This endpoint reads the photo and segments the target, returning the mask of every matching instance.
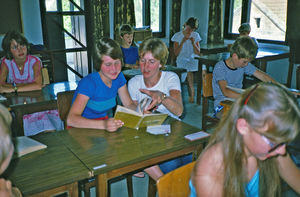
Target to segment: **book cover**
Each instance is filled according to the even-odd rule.
[[[16,137],[16,150],[18,157],[20,157],[29,153],[37,151],[43,149],[47,148],[47,146],[37,141],[26,136],[18,136],[20,137]]]
[[[122,106],[118,105],[116,110],[114,118],[120,120],[121,120],[124,122],[124,126],[130,128],[138,129],[144,127],[156,125],[161,125],[167,117],[169,115],[165,114],[157,113],[147,114],[139,113],[135,111]]]

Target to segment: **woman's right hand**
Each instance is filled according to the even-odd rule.
[[[121,120],[117,120],[113,118],[108,118],[110,119],[105,120],[105,130],[110,131],[108,132],[113,132],[117,130],[119,128],[123,126],[124,124]]]

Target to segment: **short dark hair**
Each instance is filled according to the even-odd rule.
[[[190,17],[185,23],[185,25],[187,25],[191,27],[193,29],[198,29],[199,25],[198,19],[195,17]]]
[[[117,59],[121,60],[122,66],[123,64],[123,55],[120,47],[118,43],[115,41],[109,38],[101,38],[100,40],[96,41],[94,48],[94,63],[95,61],[94,68],[98,71],[99,71],[103,62],[102,57],[104,56],[108,56],[115,60]]]
[[[12,40],[15,40],[18,44],[23,45],[25,45],[29,50],[29,44],[26,38],[20,32],[13,30],[8,32],[7,32],[4,38],[3,37],[2,46],[3,49],[6,54],[6,58],[9,59],[13,59],[13,56],[10,49]]]
[[[128,24],[124,24],[120,26],[119,31],[119,35],[123,37],[125,34],[133,34],[133,28]]]

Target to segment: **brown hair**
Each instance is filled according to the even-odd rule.
[[[125,34],[133,34],[133,28],[128,24],[124,24],[120,26],[119,31],[119,35],[123,37]]]
[[[18,32],[13,30],[6,33],[5,37],[3,39],[2,43],[2,47],[6,54],[6,58],[9,59],[13,59],[13,56],[10,49],[11,47],[11,43],[14,39],[18,44],[23,45],[25,45],[29,50],[29,44],[27,40],[22,34]]]
[[[231,47],[230,50],[230,56],[231,56],[235,53],[237,54],[238,58],[246,58],[252,60],[254,60],[257,54],[258,48],[258,47],[254,41],[250,37],[246,36],[240,36],[242,37],[238,37]]]
[[[198,19],[195,17],[190,17],[185,23],[184,28],[186,24],[187,25],[191,27],[191,28],[195,30],[198,29],[199,25]]]
[[[115,60],[119,59],[123,66],[123,55],[120,47],[118,43],[115,41],[109,38],[103,38],[97,41],[96,41],[94,49],[94,62],[95,62],[94,66],[95,70],[99,71],[103,62],[102,57],[104,56],[108,56]]]

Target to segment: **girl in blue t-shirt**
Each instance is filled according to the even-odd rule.
[[[128,92],[125,78],[121,71],[123,60],[122,52],[119,45],[114,41],[108,38],[101,38],[95,45],[95,69],[99,71],[92,73],[81,79],[74,94],[73,101],[67,120],[67,125],[73,127],[88,128],[103,129],[112,132],[123,126],[124,123],[120,120],[116,120],[113,118],[108,118],[107,112],[116,106],[116,96],[119,95],[121,101],[124,106],[135,110],[136,106],[133,102]]]

